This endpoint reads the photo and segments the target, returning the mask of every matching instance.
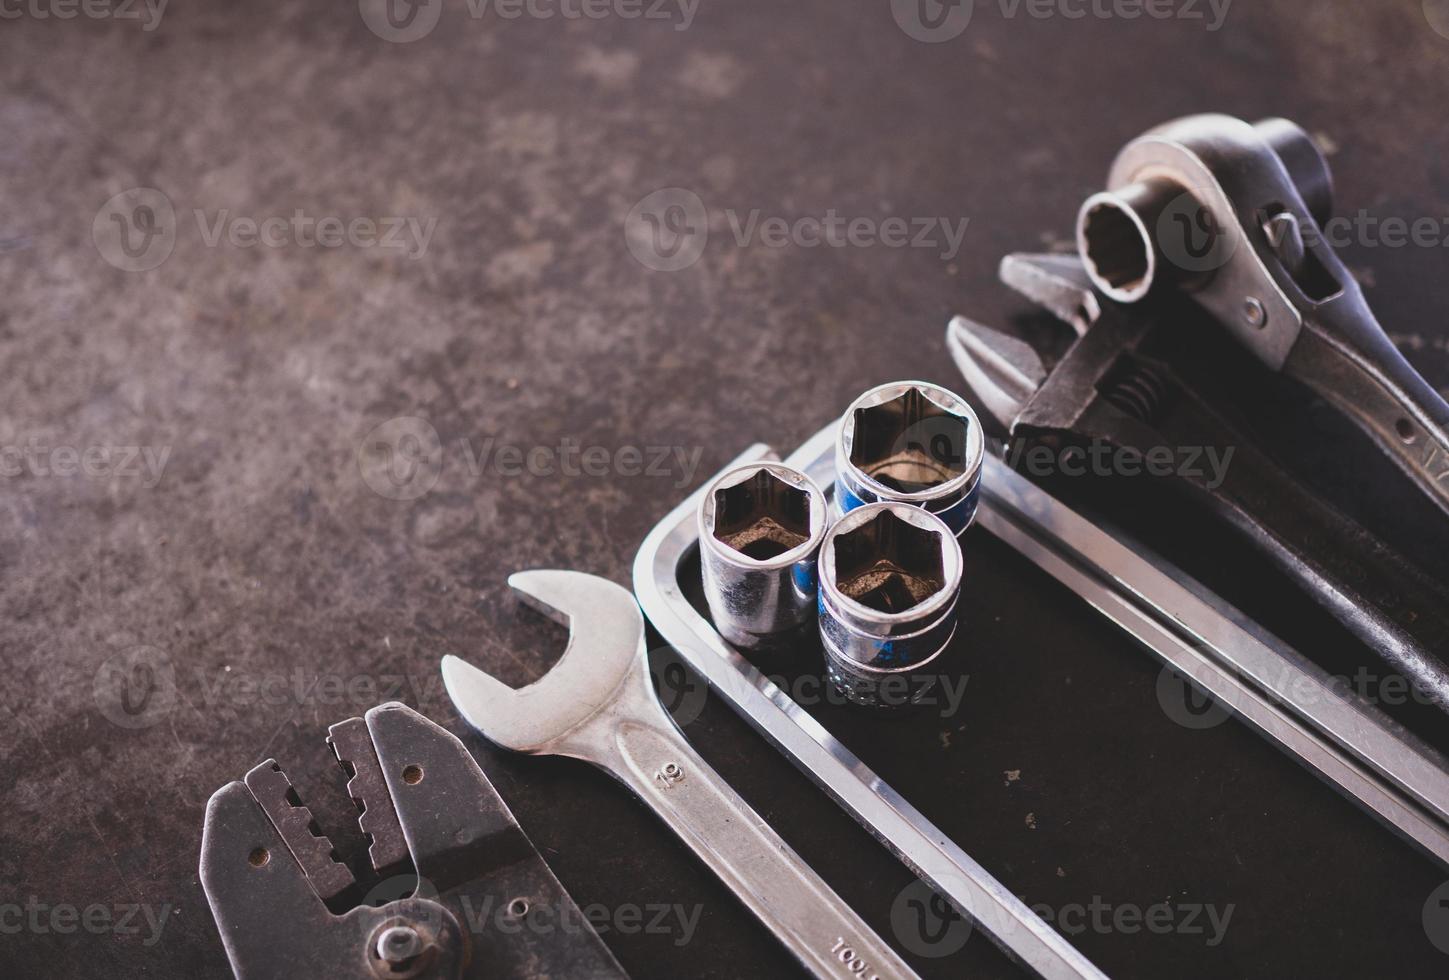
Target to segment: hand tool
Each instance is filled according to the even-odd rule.
[[[270,759],[216,792],[207,804],[199,874],[235,975],[241,980],[284,978],[533,978],[541,976],[619,978],[627,976],[543,861],[459,739],[402,704],[388,703],[332,727],[329,741],[350,779],[348,787],[361,812],[360,825],[369,838],[372,870],[386,877],[371,895],[406,894],[392,902],[351,906],[359,887],[278,764]]]
[[[571,629],[568,647],[559,662],[542,678],[516,691],[455,656],[445,657],[442,667],[446,687],[461,715],[487,738],[508,749],[529,754],[557,754],[592,762],[641,796],[813,975],[820,977],[914,977],[913,972],[692,749],[657,700],[646,660],[644,619],[630,592],[599,577],[571,571],[540,570],[514,574],[508,582],[527,604]],[[690,518],[693,525],[699,501],[691,500]]]
[[[928,511],[899,501],[866,505],[850,511],[826,535],[820,559],[820,633],[829,680],[850,702],[873,707],[900,707],[924,696],[931,686],[910,683],[944,654],[956,632],[963,563],[960,543],[943,520]]]
[[[817,555],[826,530],[829,504],[810,478],[778,463],[766,462],[727,472],[715,480],[701,498],[698,514],[705,596],[715,623],[727,640],[743,648],[784,650],[798,643],[815,627],[817,596]]]
[[[1263,369],[1234,345],[1222,343],[1215,323],[1192,304],[1167,297],[1153,305],[1122,306],[1093,288],[1082,261],[1073,256],[1010,255],[1001,262],[1002,280],[1071,324],[1082,334],[1050,372],[1031,345],[960,316],[948,328],[948,344],[971,389],[1014,438],[1013,456],[1032,445],[1085,447],[1098,443],[1129,450],[1141,456],[1163,448],[1175,458],[1182,447],[1211,450],[1231,463],[1216,475],[1205,468],[1176,468],[1171,482],[1233,526],[1338,619],[1442,707],[1449,709],[1449,672],[1438,652],[1449,649],[1449,591],[1277,464],[1274,450],[1238,419],[1233,406]]]
[[[979,524],[1062,583],[1298,761],[1444,866],[1449,864],[1449,763],[1373,708],[1338,690],[1326,673],[1271,636],[1169,562],[1142,549],[1119,532],[1099,528],[992,455],[985,456]],[[1101,977],[1102,973],[942,831],[723,639],[691,604],[680,583],[680,571],[697,545],[694,522],[695,498],[686,499],[651,530],[635,558],[634,583],[640,604],[652,625],[692,669],[804,773],[1013,958],[1040,976],[1051,978]],[[812,437],[785,460],[832,493],[834,425]],[[755,445],[735,460],[732,467],[774,455],[769,446]]]
[[[984,433],[972,407],[963,399],[942,387],[918,381],[885,384],[863,394],[846,410],[840,425],[835,458],[840,490],[835,500],[842,513],[871,502],[894,501],[920,506],[942,518],[958,536],[969,527],[976,510],[984,444]]]
[[[721,637],[687,598],[680,581],[681,566],[699,544],[695,514],[703,488],[679,504],[648,534],[635,559],[633,580],[641,607],[665,641],[754,727],[897,856],[937,890],[1007,954],[1038,975],[1055,980],[1099,980],[1105,976],[1057,932],[820,725],[817,721]],[[786,461],[809,475],[829,494],[834,484],[832,453],[839,427],[835,424],[817,434]],[[756,445],[733,461],[731,468],[774,457],[768,446]]]
[[[1180,288],[1212,315],[1222,329],[1269,368],[1301,381],[1363,430],[1438,507],[1449,513],[1449,405],[1404,359],[1378,324],[1357,282],[1335,253],[1322,228],[1333,213],[1332,174],[1314,142],[1294,123],[1276,118],[1253,125],[1229,116],[1212,114],[1182,117],[1129,142],[1112,165],[1107,192],[1089,197],[1078,214],[1078,247],[1094,284],[1111,300],[1137,304],[1157,290]]]

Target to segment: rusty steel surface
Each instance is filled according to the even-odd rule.
[[[388,699],[402,699],[463,737],[525,831],[633,977],[795,976],[790,959],[659,821],[608,778],[570,760],[511,758],[466,731],[443,690],[437,663],[452,652],[517,685],[543,674],[563,635],[514,605],[504,579],[523,567],[570,567],[626,582],[638,542],[678,500],[754,440],[795,446],[871,386],[911,376],[960,388],[941,339],[951,313],[1005,325],[1023,308],[995,276],[1005,252],[1068,246],[1074,215],[1126,139],[1189,111],[1291,117],[1330,146],[1340,214],[1430,221],[1449,236],[1449,3],[1166,3],[1168,17],[1128,16],[1133,4],[966,4],[972,17],[931,30],[912,3],[748,0],[580,5],[428,4],[389,22],[379,4],[186,4],[76,7],[26,0],[0,22],[0,639],[0,976],[226,976],[226,958],[196,875],[204,807],[210,792],[267,757],[284,758],[300,795],[341,848],[364,850],[341,774],[322,743],[328,726]],[[1116,632],[1004,547],[979,534],[966,540],[971,677],[957,711],[908,727],[821,708],[872,764],[1112,977],[1442,976],[1449,956],[1449,885],[1436,869],[1235,723],[1189,728],[1163,707],[1156,668]],[[926,977],[1018,975],[980,936],[950,954],[913,932],[911,875],[714,698],[684,728],[699,752]],[[1444,247],[1400,244],[1360,221],[1343,253],[1395,341],[1434,386],[1449,389]],[[1344,642],[1293,589],[1237,556],[1227,576],[1305,653]],[[820,244],[801,218],[844,225]],[[1167,931],[1141,924],[1165,905]]]

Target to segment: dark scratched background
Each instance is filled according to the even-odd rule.
[[[64,0],[0,4],[0,665],[0,977],[225,977],[228,965],[196,875],[204,805],[213,790],[269,756],[281,760],[340,848],[355,854],[359,836],[323,739],[327,725],[397,696],[466,735],[436,677],[439,657],[457,653],[519,685],[545,670],[563,638],[508,598],[504,578],[522,567],[567,566],[626,582],[640,539],[677,501],[754,440],[794,447],[870,385],[909,376],[958,385],[941,337],[952,312],[1004,326],[1024,310],[994,275],[1004,252],[1061,246],[1119,146],[1151,125],[1194,111],[1295,118],[1329,147],[1342,214],[1449,217],[1449,2],[1232,2],[1225,12],[1179,0],[1170,18],[1050,17],[982,0],[959,35],[928,44],[908,2],[711,0],[642,17],[478,16],[451,0],[392,27],[373,1],[188,3],[61,19]],[[1159,702],[1157,666],[1084,606],[980,530],[969,536],[965,701],[957,714],[892,725],[825,709],[821,716],[1015,892],[1054,915],[1076,906],[1209,905],[1232,914],[1222,935],[1085,927],[1069,938],[1115,977],[1443,977],[1449,960],[1445,875],[1234,722],[1199,731],[1175,723]],[[466,736],[496,786],[577,902],[611,909],[665,903],[700,912],[692,933],[609,930],[605,940],[634,977],[791,977],[792,961],[645,807],[603,775],[570,760],[509,758]],[[892,908],[912,876],[716,700],[685,727],[698,748],[881,933],[904,943]],[[1433,384],[1449,387],[1449,330],[1442,315],[1449,250],[1356,242],[1345,255],[1398,344]],[[834,213],[848,218],[969,220],[961,247],[829,246],[737,241],[733,223]],[[1294,641],[1357,656],[1290,587],[1226,552],[1199,569]],[[982,937],[911,960],[927,976],[1014,976],[1016,970]],[[703,206],[710,235],[650,267],[648,231],[683,228],[662,201]],[[350,228],[330,246],[290,224],[296,214]],[[92,908],[96,928],[57,932],[51,912]],[[565,447],[598,448],[593,469],[555,466]]]

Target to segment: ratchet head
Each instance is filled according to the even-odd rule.
[[[639,674],[644,655],[644,619],[631,592],[595,575],[563,570],[537,570],[513,574],[508,582],[526,604],[571,630],[565,653],[548,673],[522,689],[513,689],[456,656],[446,656],[441,666],[447,691],[464,719],[491,741],[511,750],[533,754],[559,753],[567,736],[619,699],[625,683]]]

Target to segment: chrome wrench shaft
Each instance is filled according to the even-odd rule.
[[[530,754],[555,754],[586,760],[610,773],[649,805],[816,978],[912,978],[915,973],[688,744],[654,694],[647,665],[643,616],[630,592],[608,581],[575,571],[532,571],[511,576],[510,583],[533,608],[571,627],[570,644],[562,659],[544,678],[516,691],[455,656],[444,658],[443,673],[447,689],[464,719],[502,747]]]

